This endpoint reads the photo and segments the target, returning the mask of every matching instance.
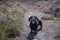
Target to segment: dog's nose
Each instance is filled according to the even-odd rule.
[[[31,20],[34,21],[34,20],[35,19]]]

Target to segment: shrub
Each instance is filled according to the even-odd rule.
[[[16,28],[10,27],[8,27],[6,31],[6,36],[9,38],[16,38],[14,37],[19,36],[20,33],[19,32]]]
[[[4,40],[2,39],[6,40],[5,39],[7,40],[7,38],[15,38],[17,36],[21,36],[18,34],[20,34],[18,30],[16,29],[18,28],[15,28],[11,25],[9,25],[6,23],[2,21],[0,23],[0,40]]]
[[[4,40],[6,36],[5,33],[5,29],[4,31],[1,27],[0,29],[0,40]]]

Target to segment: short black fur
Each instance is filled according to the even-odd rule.
[[[29,19],[29,23],[30,22],[29,26],[31,30],[31,33],[34,29],[35,32],[40,24],[40,30],[42,30],[42,21],[40,20],[35,16],[31,16]],[[36,21],[35,22],[35,24],[32,23],[32,20]],[[33,20],[33,18],[34,18],[34,19]]]

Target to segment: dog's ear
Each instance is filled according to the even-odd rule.
[[[30,16],[32,17],[29,17],[28,21],[29,21],[34,17]]]
[[[37,16],[35,16],[35,19],[39,20]]]

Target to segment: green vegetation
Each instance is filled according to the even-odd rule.
[[[5,31],[2,26],[2,28],[0,27],[0,40],[2,40],[5,39],[6,35],[5,35]],[[0,25],[1,26],[1,25]]]
[[[58,19],[54,17],[54,19],[52,20],[57,21]]]
[[[7,3],[5,5],[5,2],[2,8],[0,8],[0,12],[3,12],[0,14],[4,14],[2,15],[5,19],[2,18],[3,20],[4,21],[0,20],[0,40],[7,40],[11,38],[16,38],[14,37],[20,36],[20,31],[17,29],[19,25],[19,29],[22,23],[22,18],[23,18],[25,13],[26,13],[27,10],[26,9],[22,7],[21,9],[22,10],[18,12],[19,8],[17,11],[16,9],[18,8],[13,9],[14,6],[12,6]],[[11,12],[10,10],[11,8]],[[2,3],[1,2],[1,4],[2,4]]]
[[[58,21],[58,18],[54,17],[53,20],[54,21]]]
[[[17,10],[15,8],[12,12],[12,15],[17,13]]]
[[[22,20],[23,19],[19,18],[15,20],[14,21],[13,23],[17,25],[20,24],[22,24]]]
[[[7,13],[8,7],[4,6],[6,7],[4,7],[1,9],[0,10],[2,13]]]
[[[19,23],[19,26],[22,22],[22,19],[20,17],[15,20],[8,15],[10,14],[5,13],[7,14],[3,14],[6,16],[3,17],[7,18],[7,21],[6,22],[2,21],[0,21],[0,40],[7,40],[9,38],[15,38],[16,36],[20,36],[20,33],[16,27],[17,27]],[[13,12],[16,13],[16,11]]]
[[[21,18],[23,18],[25,13],[23,13],[19,12],[20,19]]]
[[[20,34],[18,30],[11,25],[8,24],[3,21],[0,21],[0,40],[4,40],[2,39],[7,40],[7,38],[16,38],[14,37],[19,36],[19,34]]]
[[[6,31],[6,37],[9,38],[15,38],[17,36],[21,36],[18,34],[20,34],[18,30],[17,29],[12,27],[8,27]]]

